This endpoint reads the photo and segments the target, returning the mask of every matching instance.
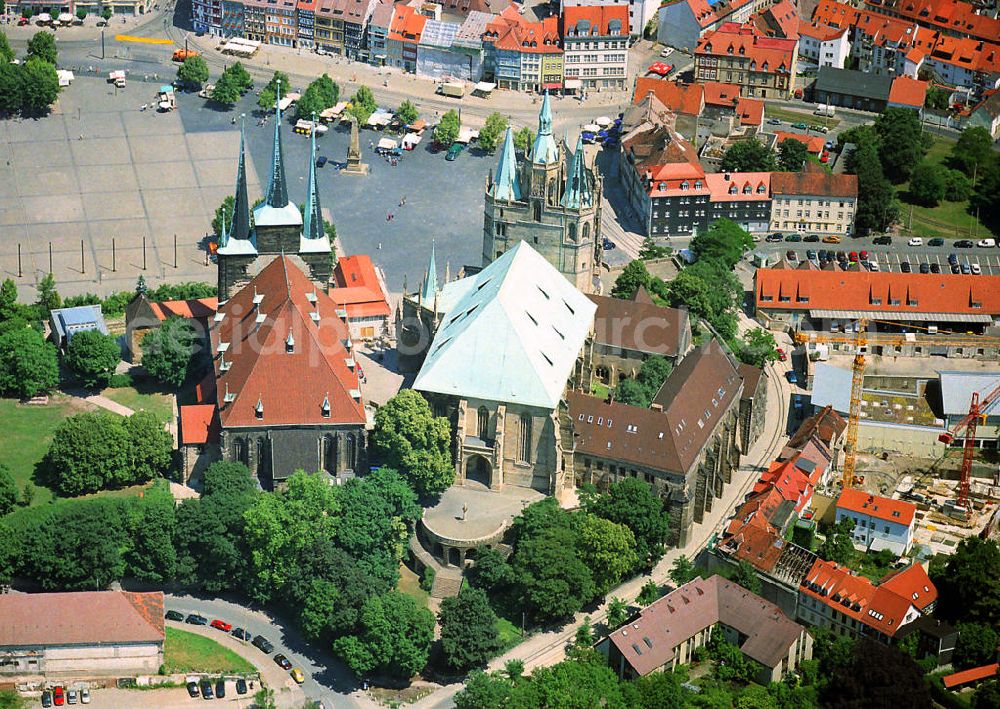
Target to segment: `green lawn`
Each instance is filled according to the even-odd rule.
[[[835,118],[825,118],[821,116],[814,115],[810,112],[801,112],[773,106],[769,104],[765,104],[765,116],[768,118],[776,118],[789,123],[803,122],[809,125],[823,125],[832,130],[838,126],[841,120]]]
[[[67,397],[56,394],[50,397],[50,403],[44,406],[20,405],[16,399],[0,398],[0,455],[0,460],[9,467],[19,488],[32,479],[35,466],[42,458],[50,445],[54,431],[63,419],[80,411],[89,410],[89,406],[82,406]],[[47,504],[54,497],[48,488],[37,486],[32,505]]]
[[[606,400],[610,391],[609,387],[605,384],[597,380],[592,383],[591,390],[592,395],[603,400]]]
[[[429,594],[420,587],[420,578],[411,570],[406,565],[401,563],[400,566],[400,578],[397,584],[396,590],[404,594],[412,597],[420,607],[426,608],[428,605]]]
[[[520,628],[508,619],[500,616],[498,622],[499,637],[501,642],[501,651],[497,654],[501,654],[514,647],[522,641],[523,635]]]
[[[250,673],[255,671],[255,667],[248,661],[233,651],[206,637],[167,626],[164,653],[164,666],[167,673],[201,672],[212,673]]]
[[[173,412],[173,407],[170,395],[155,391],[146,391],[143,387],[137,388],[133,387],[109,388],[102,391],[102,395],[114,401],[135,411],[144,410],[151,412],[161,421],[166,422],[172,418]]]

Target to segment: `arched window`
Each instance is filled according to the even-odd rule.
[[[588,240],[590,237],[590,222],[585,222],[583,226],[582,233],[582,237],[584,241]]]
[[[570,239],[575,241],[577,237],[577,226],[575,222],[570,222],[568,226],[568,233]]]
[[[489,414],[488,410],[483,406],[478,408],[477,417],[477,434],[479,439],[484,440],[488,440]]]
[[[241,463],[249,467],[248,450],[245,440],[241,439],[236,439],[234,446],[234,456],[237,462]]]
[[[533,206],[533,217],[535,222],[540,222],[541,218],[542,206],[540,202],[536,201]]]
[[[258,473],[265,474],[269,472],[267,465],[267,445],[265,439],[259,438],[256,442],[256,469]]]
[[[519,423],[519,430],[518,453],[517,461],[520,463],[531,463],[532,441],[532,420],[530,416],[526,414],[522,414]]]
[[[345,464],[349,470],[354,470],[356,466],[356,440],[354,434],[348,434],[346,441],[346,449]]]
[[[323,455],[323,468],[327,473],[336,474],[338,467],[338,440],[336,435],[329,435],[324,438],[323,443],[324,450]]]

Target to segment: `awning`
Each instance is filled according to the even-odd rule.
[[[594,119],[594,123],[595,123],[602,128],[605,128],[609,126],[613,123],[612,119],[606,116],[601,116]]]
[[[587,124],[582,127],[582,130],[586,132],[597,133],[601,130],[599,125],[595,124]]]
[[[377,145],[377,149],[382,150],[394,150],[399,146],[395,140],[388,138],[381,138]]]
[[[489,93],[493,91],[496,87],[496,83],[484,82],[478,82],[475,86],[474,91],[482,93]]]
[[[867,311],[831,310],[810,309],[809,314],[811,318],[846,320],[856,320],[860,318],[873,319],[892,322],[897,321],[905,326],[905,322],[916,321],[978,323],[990,324],[994,318],[988,314],[925,312]]]
[[[558,82],[553,82],[551,83],[547,83],[543,84],[543,88],[547,90],[557,90],[562,88],[562,84]]]
[[[564,82],[564,87],[571,90],[576,89],[582,89],[582,80],[578,79],[566,79]]]

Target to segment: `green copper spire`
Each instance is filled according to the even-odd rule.
[[[531,159],[534,164],[551,164],[557,162],[559,158],[558,149],[552,133],[552,117],[548,90],[544,95],[541,110],[539,116],[538,132],[532,150]]]
[[[437,289],[436,271],[435,250],[434,244],[432,241],[432,248],[430,258],[421,291],[421,298],[425,304],[432,303],[436,295]]]
[[[289,203],[287,188],[283,166],[283,160],[281,144],[281,110],[280,106],[281,94],[280,79],[277,83],[275,114],[275,122],[273,144],[273,151],[270,180],[265,202],[269,206],[281,209]]]
[[[234,197],[234,210],[229,232],[225,236],[225,242],[220,242],[220,246],[231,239],[251,240],[250,213],[248,198],[246,174],[245,141],[245,129],[241,118],[241,137],[236,186]]]
[[[508,127],[502,147],[494,181],[494,198],[499,200],[516,201],[521,199],[521,191],[517,175],[517,167],[512,128]]]
[[[570,209],[577,209],[591,207],[593,203],[592,179],[586,168],[583,144],[581,135],[578,140],[575,150],[573,154],[568,175],[566,189],[561,201],[562,205]]]
[[[303,238],[308,239],[321,239],[325,234],[316,173],[316,131],[312,130],[311,137],[310,168],[308,194],[303,223]],[[315,112],[312,118],[314,126],[317,122]]]

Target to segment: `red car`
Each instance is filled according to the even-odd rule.
[[[18,21],[17,25],[20,26],[24,26],[29,24],[30,20],[27,18],[21,17]]]
[[[783,362],[787,360],[787,355],[785,351],[781,348],[777,348],[776,350],[778,357],[779,361]]]
[[[228,633],[232,630],[232,624],[216,619],[210,623],[211,627],[215,628]]]
[[[862,250],[859,255],[861,260],[863,261],[867,261],[869,256],[868,252],[866,250]]]
[[[849,253],[849,261],[852,262],[857,262],[858,260],[858,253],[853,251]]]
[[[64,703],[64,690],[62,686],[56,686],[53,690],[53,699],[54,705],[58,706],[62,706]]]

